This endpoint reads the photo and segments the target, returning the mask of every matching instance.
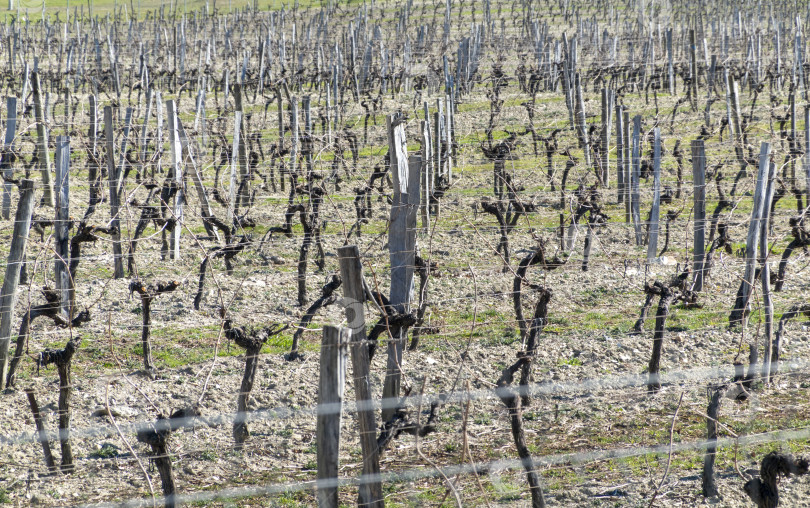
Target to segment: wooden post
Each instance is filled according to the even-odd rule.
[[[602,128],[601,135],[602,139],[601,156],[601,175],[603,186],[608,189],[610,176],[609,167],[609,146],[612,108],[611,107],[611,91],[604,87],[601,92],[602,104]]]
[[[410,299],[413,292],[413,271],[415,255],[415,243],[416,213],[420,197],[419,191],[421,159],[415,156],[409,165],[406,145],[404,124],[400,123],[396,115],[391,115],[387,119],[389,146],[389,157],[394,190],[393,202],[391,207],[389,233],[389,251],[391,267],[391,275],[390,304],[397,313],[408,313],[410,308]],[[395,412],[395,400],[399,398],[400,393],[402,354],[407,333],[407,327],[392,327],[389,332],[387,373],[383,391],[383,403],[382,416],[383,422],[387,422]]]
[[[97,145],[99,126],[97,97],[91,94],[88,98],[89,106],[90,125],[88,126],[89,148],[88,153],[92,155],[88,159],[88,175],[89,197],[90,206],[85,214],[86,219],[95,211],[95,207],[101,200],[101,182],[98,177],[99,173],[98,159],[99,153]]]
[[[306,150],[304,150],[306,170],[305,171],[305,180],[310,180],[313,169],[313,162],[314,140],[312,134],[311,98],[308,94],[302,98],[302,107],[304,115],[304,122],[303,131],[305,135],[304,137],[305,141],[301,145],[306,146]]]
[[[768,260],[770,251],[768,243],[770,212],[775,189],[774,181],[776,170],[774,162],[769,162],[769,168],[767,178],[764,204],[759,236],[759,258],[761,265],[761,271],[760,275],[763,299],[763,308],[765,317],[764,324],[764,352],[762,370],[763,379],[768,383],[770,379],[774,310],[771,291],[770,278],[770,266]]]
[[[317,473],[318,481],[317,496],[319,508],[335,508],[339,507],[337,479],[338,475],[341,416],[346,372],[347,349],[351,334],[350,329],[324,326],[320,358],[320,371],[318,397],[317,436]]]
[[[105,141],[107,156],[107,161],[109,184],[109,196],[111,215],[110,227],[114,228],[112,233],[114,261],[114,279],[124,278],[124,269],[120,235],[120,220],[119,216],[120,198],[117,187],[118,176],[117,173],[118,167],[115,163],[114,150],[114,132],[112,116],[112,106],[104,106],[104,115]]]
[[[690,84],[690,103],[692,106],[693,111],[696,111],[698,106],[697,89],[698,76],[697,69],[696,44],[695,33],[695,29],[690,29],[689,35],[690,39],[690,66],[692,78]]]
[[[624,129],[623,133],[624,147],[623,161],[624,165],[624,187],[625,223],[631,224],[631,192],[632,184],[631,169],[632,165],[631,152],[630,121],[629,112],[625,109],[623,112],[623,125]]]
[[[455,135],[455,105],[451,95],[446,95],[445,98],[446,106],[445,129],[445,139],[447,148],[446,165],[446,182],[448,186],[452,183],[453,163],[454,151],[453,151]]]
[[[731,83],[728,68],[724,68],[725,99],[726,105],[726,115],[729,132],[728,140],[733,146],[736,132],[734,117],[731,106],[732,101],[731,96]]]
[[[290,101],[291,113],[290,132],[291,130],[290,161],[291,164],[290,169],[291,174],[297,177],[298,171],[298,161],[300,152],[299,145],[298,113],[298,101],[296,96],[293,96]]]
[[[160,91],[156,91],[155,94],[156,116],[156,136],[155,143],[156,149],[161,156],[163,153],[163,108],[162,95]],[[162,173],[162,157],[157,158],[157,168],[160,173]],[[155,166],[152,167],[151,175],[154,179],[155,173]]]
[[[650,262],[656,257],[659,232],[660,200],[661,183],[660,182],[661,145],[660,136],[660,130],[657,126],[654,130],[654,171],[653,202],[650,216],[648,250],[647,253],[647,261]]]
[[[119,156],[119,168],[117,174],[116,189],[120,197],[123,194],[127,144],[132,126],[133,107],[127,107],[125,111],[124,130],[120,145]]]
[[[179,118],[178,119],[178,126],[181,144],[186,156],[186,159],[191,168],[190,175],[195,187],[200,204],[202,217],[204,222],[204,227],[209,236],[214,237],[218,242],[220,239],[217,230],[212,226],[210,221],[213,215],[209,200],[204,187],[201,176],[197,167],[190,141]]]
[[[735,141],[735,146],[742,148],[743,136],[742,128],[741,111],[739,97],[739,86],[737,81],[731,76],[729,76],[729,80],[731,95],[731,105],[732,121],[734,129]],[[742,158],[743,151],[737,150],[738,157]],[[740,162],[744,164],[743,160]]]
[[[364,313],[364,304],[366,296],[362,273],[362,267],[358,246],[352,245],[338,248],[337,250],[344,293],[344,303],[348,325],[351,330],[351,339],[350,350],[356,399],[358,407],[357,414],[363,460],[363,482],[359,486],[359,505],[380,508],[384,506],[381,483],[379,479],[379,451],[377,446],[375,417],[371,401],[369,373],[369,361]]]
[[[8,367],[8,351],[11,338],[10,334],[16,302],[16,292],[19,281],[21,263],[24,257],[34,205],[34,184],[32,180],[25,179],[20,182],[20,198],[15,218],[10,250],[6,267],[6,272],[0,296],[0,384],[6,380]]]
[[[806,190],[806,202],[810,207],[810,106],[806,106],[804,111],[805,139],[805,149],[804,162]]]
[[[422,151],[421,155],[422,161],[422,166],[421,170],[423,175],[422,180],[421,201],[420,205],[421,213],[421,224],[423,233],[428,233],[430,226],[430,202],[432,186],[433,182],[432,178],[433,160],[433,149],[427,104],[426,101],[424,105],[425,115],[425,120],[421,121],[422,144]]]
[[[434,158],[434,183],[441,183],[445,177],[445,165],[442,156],[442,143],[445,132],[444,127],[443,105],[441,100],[437,100],[437,110],[434,114],[434,131],[433,133],[435,141]]]
[[[55,277],[55,286],[60,297],[59,303],[62,314],[70,320],[73,314],[72,295],[72,276],[69,272],[70,261],[69,256],[69,168],[70,152],[70,138],[66,136],[56,136],[56,155],[55,174],[57,193],[56,197],[55,232],[55,248],[56,256],[54,269]]]
[[[638,246],[642,245],[643,241],[640,222],[640,192],[639,188],[640,182],[640,141],[641,115],[634,116],[634,126],[632,142],[632,164],[630,204],[631,206],[631,216],[635,232],[636,244]]]
[[[244,122],[240,122],[240,132],[237,152],[233,153],[233,157],[237,159],[241,184],[238,185],[238,193],[237,200],[240,207],[247,208],[250,202],[250,181],[246,145],[246,127]],[[236,111],[240,113],[242,119],[245,119],[243,107],[243,84],[236,84],[234,87],[234,96],[236,107]]]
[[[706,105],[704,115],[704,122],[706,126],[712,128],[711,106],[713,102],[712,94],[714,87],[717,65],[717,55],[712,54],[711,63],[707,80],[707,86]]]
[[[625,141],[623,137],[624,125],[624,117],[621,106],[617,105],[616,108],[616,134],[617,142],[616,146],[617,150],[617,161],[616,165],[617,183],[617,204],[623,204],[625,196],[624,193],[625,191],[624,158],[623,159]]]
[[[692,140],[691,144],[694,196],[694,237],[693,246],[694,278],[693,291],[702,291],[704,274],[703,270],[705,251],[705,229],[706,223],[705,200],[706,189],[705,184],[705,155],[704,140]]]
[[[155,94],[151,88],[148,93],[148,97],[146,101],[146,106],[144,116],[143,124],[140,137],[140,150],[138,166],[138,172],[144,179],[146,176],[145,169],[145,165],[148,158],[148,147],[147,130],[153,102],[154,102]]]
[[[279,85],[276,90],[277,109],[278,121],[278,150],[279,152],[283,151],[284,141],[284,132],[283,109],[282,90]],[[284,179],[282,176],[281,180],[283,183]]]
[[[766,192],[767,176],[770,160],[770,144],[762,141],[761,148],[758,175],[753,200],[753,208],[750,219],[745,252],[745,268],[741,284],[734,307],[729,317],[730,325],[744,324],[746,314],[745,310],[748,305],[754,281],[757,247],[760,228],[760,222],[763,216],[763,211]]]
[[[591,167],[591,161],[590,146],[585,114],[583,92],[579,74],[577,73],[575,77],[575,82],[576,98],[578,106],[577,111],[577,124],[584,154],[584,158],[586,171],[589,171]]]
[[[2,212],[2,217],[5,221],[10,218],[11,200],[11,192],[12,184],[9,180],[13,177],[11,154],[12,147],[16,131],[17,109],[17,97],[7,97],[7,112],[6,129],[1,162],[0,163],[5,179],[3,185]]]
[[[227,217],[226,224],[231,227],[236,210],[237,196],[237,180],[238,154],[240,139],[240,135],[242,116],[242,111],[235,111],[234,116],[234,131],[232,147],[231,167],[228,204]]]
[[[37,151],[38,159],[41,171],[43,186],[43,198],[45,205],[53,207],[55,204],[51,180],[51,173],[50,154],[48,146],[48,130],[45,121],[45,116],[42,104],[42,97],[39,76],[38,72],[32,73],[35,108],[35,113],[37,133],[38,140],[37,145]]]
[[[667,69],[667,76],[669,95],[675,95],[675,79],[673,62],[673,58],[672,39],[673,33],[672,28],[668,28],[666,34],[667,58],[668,58]]]
[[[183,204],[185,199],[185,195],[183,187],[183,179],[181,159],[182,155],[182,145],[180,141],[176,105],[173,100],[167,100],[166,105],[168,118],[169,136],[169,141],[171,153],[171,176],[176,184],[178,189],[174,197],[173,216],[174,225],[171,229],[170,242],[170,259],[176,260],[180,259],[180,240],[183,221]]]

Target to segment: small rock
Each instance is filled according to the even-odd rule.
[[[92,412],[91,416],[96,417],[104,417],[108,415],[107,409],[105,407],[101,407],[96,409]],[[112,407],[110,407],[109,413],[114,417],[120,417],[121,415],[119,411]]]

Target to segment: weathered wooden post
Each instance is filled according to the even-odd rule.
[[[299,140],[298,111],[298,101],[296,96],[293,96],[290,102],[291,112],[290,132],[291,130],[290,161],[290,171],[292,175],[298,175],[298,161],[300,153]]]
[[[86,220],[95,210],[96,205],[101,202],[101,181],[99,177],[99,165],[98,134],[99,130],[98,105],[97,99],[95,95],[88,96],[90,124],[88,128],[89,146],[88,152],[90,156],[88,158],[88,175],[87,179],[89,188],[89,207],[85,213],[84,220]]]
[[[641,115],[634,116],[634,126],[632,142],[632,165],[630,202],[631,216],[635,233],[636,245],[639,246],[643,244],[643,238],[640,221],[640,192],[639,188],[640,182],[640,141]]]
[[[127,107],[125,111],[124,130],[120,145],[119,156],[119,168],[116,176],[117,176],[116,188],[119,196],[125,195],[124,191],[125,183],[124,179],[126,163],[127,163],[126,156],[127,146],[132,126],[133,107]]]
[[[60,298],[59,303],[63,316],[72,319],[73,310],[72,299],[73,293],[72,275],[69,271],[70,260],[69,247],[69,171],[70,149],[70,138],[66,136],[56,136],[56,154],[55,175],[57,192],[56,196],[55,231],[55,248],[56,256],[54,269],[55,277],[55,285]]]
[[[631,153],[630,120],[629,111],[623,110],[623,131],[624,149],[623,160],[624,166],[623,170],[624,174],[624,187],[625,223],[631,224],[631,199],[632,177],[631,173],[632,163]]]
[[[21,263],[24,257],[34,205],[34,184],[32,180],[25,179],[20,182],[20,198],[16,212],[10,250],[6,267],[6,271],[0,296],[0,384],[6,381],[8,367],[8,351],[11,338],[10,334],[16,300],[16,291],[19,283]]]
[[[284,131],[283,108],[282,90],[279,85],[276,90],[277,109],[278,123],[278,151],[281,152],[283,151],[284,143]],[[281,180],[282,184],[282,190],[284,189],[283,185],[284,179],[282,176]]]
[[[237,204],[241,207],[248,208],[250,201],[250,171],[248,166],[246,145],[247,139],[246,122],[240,122],[240,132],[238,145],[238,150],[231,155],[238,161],[240,180],[238,188]],[[243,107],[243,84],[236,84],[234,88],[235,110],[239,112],[243,120],[245,119]]]
[[[695,30],[691,28],[689,32],[690,44],[690,72],[691,76],[690,87],[690,102],[693,111],[696,111],[698,106],[697,87],[698,79]]]
[[[117,187],[118,175],[118,167],[115,162],[114,151],[114,135],[112,106],[104,106],[104,119],[105,139],[109,185],[109,196],[111,215],[110,227],[113,227],[112,237],[114,261],[114,278],[118,279],[124,277],[124,269],[120,235],[120,220],[119,216],[120,198]]]
[[[746,320],[746,312],[755,279],[755,270],[757,246],[761,220],[763,216],[763,211],[766,194],[767,176],[770,160],[770,143],[762,142],[761,147],[758,173],[753,200],[753,208],[750,219],[745,252],[745,267],[743,277],[732,312],[729,317],[729,325],[744,324]]]
[[[712,96],[715,81],[717,65],[717,55],[711,55],[711,63],[707,80],[707,87],[706,104],[704,114],[704,122],[707,127],[711,128],[713,124],[711,114],[711,107],[714,100]]]
[[[810,106],[806,106],[804,111],[805,139],[805,146],[804,165],[806,189],[806,202],[810,207]]]
[[[376,439],[376,428],[374,412],[371,400],[369,372],[369,361],[364,311],[366,296],[362,273],[362,267],[359,250],[356,245],[339,247],[337,251],[344,292],[344,303],[348,325],[351,330],[350,350],[357,407],[357,414],[363,461],[363,480],[359,487],[359,505],[380,508],[384,506],[381,483],[379,479],[379,452]]]
[[[37,154],[42,176],[43,188],[43,200],[46,205],[52,207],[55,205],[51,180],[51,168],[48,135],[48,130],[45,121],[45,116],[42,104],[42,98],[39,75],[36,71],[32,75],[37,135]]]
[[[760,276],[763,299],[763,308],[765,316],[763,333],[764,350],[762,370],[762,376],[766,383],[770,381],[774,310],[771,291],[770,278],[770,266],[768,260],[770,251],[768,243],[770,212],[775,189],[774,181],[776,170],[775,164],[770,161],[766,185],[765,198],[759,236],[759,260],[761,264],[761,271]],[[758,350],[755,344],[754,351]],[[753,361],[752,366],[757,363]]]
[[[616,135],[617,141],[616,145],[617,161],[616,165],[617,183],[617,203],[621,205],[624,201],[624,190],[625,184],[624,165],[623,158],[625,141],[623,137],[624,125],[623,119],[622,106],[616,104]]]
[[[582,145],[584,155],[584,159],[586,171],[590,170],[592,164],[591,159],[589,137],[586,121],[586,116],[584,108],[584,103],[583,92],[579,74],[577,73],[575,77],[575,81],[576,99],[578,107],[577,110],[577,126]]]
[[[227,218],[226,222],[230,228],[236,211],[237,197],[237,184],[238,154],[239,147],[242,116],[242,111],[235,111],[234,116],[234,133],[233,137],[230,178],[228,203]]]
[[[737,81],[731,76],[729,76],[730,96],[730,101],[732,118],[731,118],[734,130],[735,140],[736,147],[742,148],[743,136],[740,101],[739,98],[739,86]],[[738,150],[738,155],[743,153]]]
[[[324,326],[320,357],[320,371],[318,397],[317,431],[317,474],[318,480],[317,495],[319,508],[335,508],[339,507],[338,492],[338,472],[341,416],[346,372],[347,350],[351,334],[350,329]]]
[[[391,276],[390,303],[395,312],[403,314],[409,312],[411,296],[413,292],[413,272],[416,242],[416,215],[420,198],[419,187],[421,171],[421,158],[415,156],[409,163],[405,138],[404,124],[397,115],[391,115],[387,119],[389,146],[389,157],[394,190],[393,202],[391,207],[389,233],[389,249],[391,268]],[[404,344],[407,334],[407,327],[390,327],[389,332],[387,373],[383,390],[383,403],[382,418],[384,422],[388,421],[396,411],[395,402],[399,398]]]
[[[705,251],[705,227],[706,223],[705,204],[706,187],[705,182],[705,154],[704,141],[700,139],[691,141],[693,180],[694,191],[693,195],[694,219],[694,233],[693,248],[694,278],[693,291],[702,291],[704,274],[703,270]]]
[[[445,133],[445,140],[447,148],[446,167],[446,181],[448,185],[452,183],[453,165],[453,159],[455,155],[454,149],[455,131],[455,103],[451,95],[446,94],[445,98],[446,106]]]
[[[654,171],[653,202],[650,216],[649,233],[649,237],[647,255],[647,261],[650,262],[656,257],[659,232],[660,200],[661,183],[660,182],[660,167],[661,151],[660,130],[657,126],[654,130]]]
[[[442,144],[444,133],[444,122],[442,101],[437,99],[437,110],[434,114],[434,128],[433,133],[435,146],[434,153],[434,182],[441,183],[445,176],[445,167],[442,155]]]
[[[154,143],[157,151],[161,156],[157,158],[157,168],[160,173],[162,173],[163,135],[163,109],[162,94],[158,89],[155,92],[156,118],[156,135]],[[151,176],[154,178],[155,174],[155,165],[152,166]]]
[[[155,90],[149,89],[148,93],[139,142],[140,145],[139,149],[138,166],[138,173],[142,178],[146,178],[146,163],[148,159],[148,126],[153,103],[155,99]]]
[[[2,155],[2,160],[0,164],[4,176],[2,206],[2,218],[6,220],[10,218],[11,200],[11,192],[12,184],[9,180],[13,177],[12,162],[12,147],[16,130],[17,110],[17,101],[16,97],[7,97],[6,101],[7,105],[7,112],[6,129]]]
[[[182,145],[180,141],[176,105],[173,100],[168,100],[166,103],[168,119],[170,152],[171,156],[171,176],[177,186],[177,191],[174,196],[173,217],[173,225],[170,232],[170,259],[176,260],[180,259],[180,243],[181,231],[183,223],[183,206],[185,198],[185,193],[183,187],[183,179],[181,159],[182,155]]]
[[[609,181],[610,177],[609,166],[609,152],[610,130],[612,119],[612,112],[611,103],[612,95],[610,90],[603,88],[601,92],[602,108],[601,154],[601,177],[604,188],[609,188]]]
[[[672,28],[668,28],[666,32],[667,60],[667,76],[669,95],[675,95],[675,80],[673,60],[673,55],[672,40],[673,32]]]
[[[204,227],[209,236],[216,238],[219,242],[219,236],[217,230],[212,226],[211,221],[213,214],[208,197],[203,184],[201,176],[197,167],[192,148],[192,145],[184,129],[182,122],[178,119],[178,125],[181,144],[186,156],[185,159],[191,168],[190,175],[195,187],[200,204]]]
[[[430,202],[433,186],[433,148],[427,102],[424,105],[425,118],[421,123],[422,145],[422,151],[421,155],[422,161],[422,175],[423,173],[421,195],[422,197],[420,206],[421,212],[421,224],[423,233],[428,233],[430,225]]]

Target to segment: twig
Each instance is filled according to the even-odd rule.
[[[442,470],[422,452],[419,443],[419,431],[414,434],[415,438],[415,447],[418,454],[422,459],[433,467],[442,477],[447,484],[449,489],[452,491],[458,507],[462,508],[463,506],[460,496],[454,485],[452,483]],[[417,427],[418,427],[421,413],[422,399],[426,381],[426,377],[423,377],[420,389],[417,407],[416,418]]]
[[[656,488],[649,503],[648,507],[652,507],[668,475],[671,463],[673,445],[674,429],[678,414],[683,400],[684,392],[682,391],[680,395],[679,401],[672,419],[670,431],[669,449],[667,462],[664,474],[659,484]]]
[[[105,407],[107,414],[120,437],[130,452],[136,459],[146,479],[152,500],[152,506],[156,507],[156,500],[152,482],[150,477],[139,456],[131,446],[121,430],[114,417],[109,405],[109,399],[108,394],[110,383],[108,380],[105,389]]]
[[[470,452],[467,432],[467,428],[471,399],[469,395],[465,395],[465,398],[463,408],[463,420],[462,424],[463,442],[463,448],[464,460],[469,460],[477,484],[487,506],[490,507],[489,500],[481,481],[477,466]],[[469,380],[465,380],[465,394],[470,394],[471,388]]]

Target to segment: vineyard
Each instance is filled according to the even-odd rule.
[[[804,31],[810,20],[807,3],[531,0],[228,1],[18,2],[0,13],[0,140],[0,261],[0,505],[19,506],[696,506],[807,506],[810,493],[810,65]]]

